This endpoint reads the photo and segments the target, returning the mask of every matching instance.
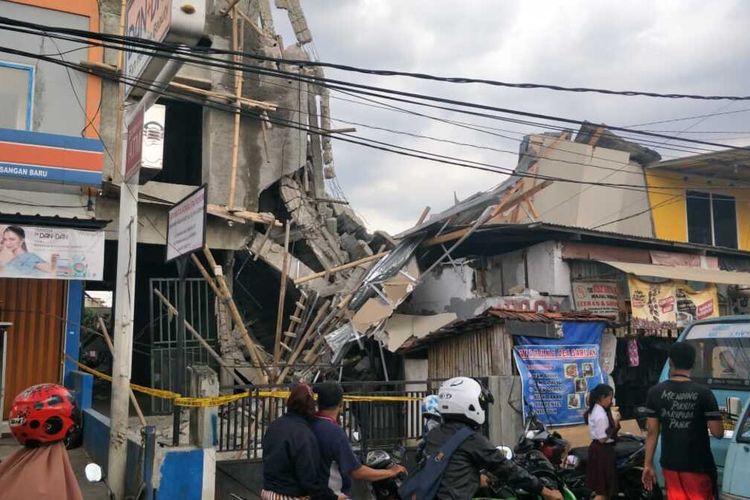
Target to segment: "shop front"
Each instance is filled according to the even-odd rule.
[[[64,383],[71,371],[77,369],[83,301],[84,280],[100,281],[103,269],[104,235],[103,222],[18,215],[0,215],[0,234],[2,238],[0,248],[0,321],[11,324],[4,329],[2,365],[2,403],[3,421],[7,417],[14,396],[30,385],[46,382]]]
[[[666,362],[669,349],[687,327],[697,321],[706,320],[711,321],[728,315],[747,300],[745,289],[750,281],[750,273],[736,270],[728,270],[721,257],[710,258],[693,255],[660,252],[630,253],[630,262],[612,259],[612,255],[597,259],[581,259],[581,249],[569,244],[567,261],[570,268],[574,309],[578,311],[588,311],[611,317],[614,325],[610,340],[605,333],[603,342],[611,342],[613,363],[606,370],[616,390],[616,399],[624,418],[633,417],[637,407],[645,404],[645,396],[649,388],[658,382]],[[724,353],[725,362],[718,359],[711,364],[713,370],[731,369],[729,355]],[[693,265],[685,265],[689,260]]]

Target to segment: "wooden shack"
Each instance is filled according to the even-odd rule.
[[[452,323],[421,338],[411,338],[398,350],[408,358],[415,357],[426,357],[428,361],[428,379],[433,380],[442,380],[456,376],[467,376],[479,378],[494,376],[510,376],[519,375],[513,361],[513,335],[521,335],[554,338],[562,338],[561,323],[565,321],[607,321],[606,318],[579,312],[538,312],[491,308],[476,317]]]

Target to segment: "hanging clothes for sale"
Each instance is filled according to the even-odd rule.
[[[628,359],[630,367],[638,367],[640,364],[639,350],[637,338],[629,338],[628,341]]]

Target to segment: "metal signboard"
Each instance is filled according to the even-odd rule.
[[[142,111],[128,124],[127,137],[127,146],[125,168],[123,175],[124,181],[130,179],[140,168],[142,157],[144,118],[144,114]]]
[[[19,181],[40,181],[48,183],[99,187],[101,183],[104,160],[103,145],[100,140],[20,130],[0,129],[0,180],[7,178],[9,183]],[[49,190],[55,190],[58,188],[50,186]],[[11,183],[12,189],[16,185]]]
[[[168,262],[181,256],[185,256],[203,247],[205,243],[206,233],[205,235],[207,206],[207,186],[205,184],[177,203],[169,210],[168,217],[166,260]]]
[[[203,35],[206,17],[206,0],[129,0],[126,11],[126,36],[140,38],[159,43],[185,44],[191,45],[198,41]],[[132,83],[139,81],[148,82],[155,80],[166,59],[154,56],[153,52],[139,48],[139,52],[125,52],[126,98],[131,92],[141,94],[144,89],[136,89]]]
[[[130,0],[127,5],[126,18],[126,35],[158,42],[164,41],[171,23],[172,5],[172,0]],[[125,76],[128,81],[140,78],[152,58],[150,54],[125,51]],[[132,89],[132,85],[127,85],[126,96]]]

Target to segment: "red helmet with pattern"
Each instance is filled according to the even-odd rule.
[[[73,397],[69,390],[62,386],[55,384],[40,384],[29,387],[18,395],[14,400],[9,416],[9,424],[11,432],[21,445],[32,447],[65,440],[67,446],[80,429],[80,415]]]

